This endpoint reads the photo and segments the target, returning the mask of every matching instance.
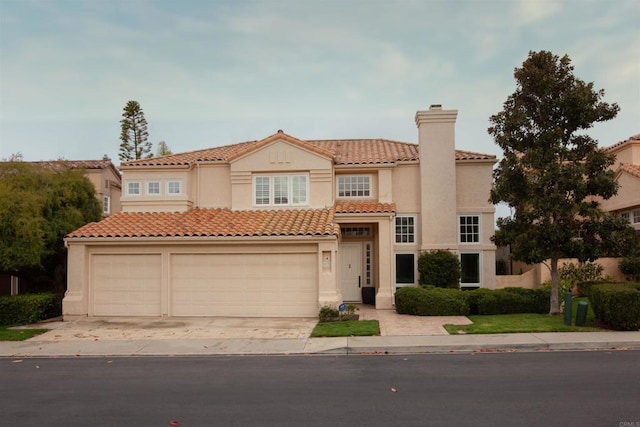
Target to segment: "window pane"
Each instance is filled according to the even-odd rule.
[[[415,243],[415,236],[414,217],[404,216],[397,216],[395,220],[395,239],[396,243]]]
[[[470,254],[460,254],[462,272],[461,277],[461,283],[473,283],[475,284],[480,283],[480,271],[479,254],[475,253]]]
[[[370,177],[367,175],[355,175],[353,176],[338,176],[338,197],[370,197]]]
[[[479,242],[479,216],[459,216],[459,238],[461,243],[475,243]]]
[[[307,204],[307,187],[306,183],[307,181],[306,176],[292,176],[292,204]]]
[[[396,283],[401,284],[415,284],[415,267],[414,254],[396,254]]]
[[[160,193],[160,183],[158,182],[149,182],[148,184],[147,193],[153,195],[161,194]]]
[[[181,182],[179,181],[169,181],[167,184],[167,194],[171,194],[173,195],[180,194],[181,192]]]
[[[255,205],[269,205],[269,177],[256,177],[255,182]]]
[[[273,178],[274,188],[274,204],[288,204],[288,176],[277,176]]]
[[[140,193],[140,183],[138,182],[129,182],[127,186],[127,194],[132,195],[139,195]]]

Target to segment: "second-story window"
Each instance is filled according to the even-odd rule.
[[[140,182],[134,181],[128,181],[126,184],[126,194],[129,196],[140,196],[141,194],[141,186]]]
[[[147,182],[147,194],[150,195],[160,195],[160,182],[156,181],[151,181],[153,182]]]
[[[177,195],[181,194],[181,181],[168,181],[167,184],[167,194],[170,195]]]
[[[478,215],[466,215],[462,216],[459,216],[459,239],[460,243],[478,243],[480,235],[480,221]]]
[[[275,205],[279,206],[294,205],[304,205],[308,204],[308,180],[306,175],[274,175],[270,176],[264,175],[254,177],[254,189],[253,194],[255,206],[266,206]]]
[[[338,176],[338,197],[353,198],[368,198],[371,194],[371,177],[368,175],[345,175],[341,176]]]

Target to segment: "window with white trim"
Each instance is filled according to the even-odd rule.
[[[170,195],[180,195],[181,193],[181,181],[168,181],[167,184],[167,194]]]
[[[141,195],[141,183],[137,181],[128,181],[126,187],[126,194],[129,196],[137,196]]]
[[[104,214],[108,215],[110,212],[110,196],[106,195],[104,195],[103,198],[103,214]]]
[[[634,210],[633,213],[633,223],[636,224],[640,223],[640,210]]]
[[[265,175],[255,176],[253,182],[253,189],[254,205],[259,206],[275,206],[304,205],[308,205],[308,179],[307,175],[280,174],[269,176]]]
[[[474,286],[480,284],[480,253],[460,253],[461,273],[461,286]]]
[[[411,285],[415,284],[416,274],[416,262],[415,253],[395,253],[395,283],[398,285]]]
[[[159,181],[149,181],[151,182],[147,182],[147,194],[150,195],[160,195],[161,193],[161,185]]]
[[[338,178],[338,197],[351,198],[368,198],[371,194],[371,179],[370,175],[340,175]]]
[[[415,237],[416,233],[415,226],[415,216],[399,215],[395,217],[395,242],[399,244],[412,244],[416,241]]]
[[[625,220],[630,223],[631,223],[631,217],[630,212],[622,212],[621,214],[620,212],[620,217],[624,220]]]
[[[373,286],[372,258],[373,256],[373,246],[371,242],[364,242],[364,252],[365,250],[364,256],[365,260],[364,273],[365,278],[364,281],[364,286]]]
[[[480,240],[480,219],[478,215],[461,215],[458,222],[459,224],[459,239],[460,243],[478,243]]]

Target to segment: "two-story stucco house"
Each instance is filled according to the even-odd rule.
[[[156,158],[122,163],[123,181],[122,212],[76,230],[65,238],[69,252],[68,289],[62,305],[64,316],[316,316],[320,307],[348,302],[371,302],[379,309],[392,309],[396,287],[418,285],[417,258],[422,250],[447,249],[459,254],[463,269],[462,287],[495,287],[495,248],[490,240],[494,226],[494,206],[488,202],[495,156],[456,150],[454,130],[458,111],[433,106],[427,111],[416,112],[419,144],[379,139],[301,140],[280,131],[264,139]]]
[[[607,148],[607,151],[616,155],[616,161],[612,168],[615,172],[615,179],[619,186],[617,195],[607,200],[601,201],[603,210],[617,214],[628,220],[638,233],[640,233],[640,133],[626,140],[613,145]]]

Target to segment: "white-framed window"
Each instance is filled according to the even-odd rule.
[[[180,195],[182,191],[181,190],[181,181],[175,180],[171,181],[167,181],[166,186],[167,184],[167,194],[170,195]]]
[[[461,286],[479,286],[481,281],[481,258],[480,253],[473,253],[460,253],[461,273]]]
[[[103,214],[107,214],[106,215],[110,214],[110,196],[106,195],[104,195],[103,198]]]
[[[372,235],[371,231],[371,227],[365,226],[345,226],[341,227],[342,237],[368,237]]]
[[[253,191],[254,205],[259,206],[267,206],[308,205],[308,179],[307,175],[278,174],[280,175],[263,175],[255,176],[253,181],[254,185]]]
[[[339,175],[337,178],[338,189],[337,190],[337,196],[341,198],[369,198],[371,195],[371,175]]]
[[[126,186],[126,194],[129,196],[140,196],[141,194],[141,183],[138,181],[127,181]]]
[[[640,209],[636,210],[634,210],[632,214],[633,218],[633,223],[636,224],[640,223]]]
[[[158,181],[151,181],[147,182],[147,194],[150,195],[160,195],[161,193],[161,183]]]
[[[630,212],[626,211],[628,212],[624,212],[620,213],[620,217],[630,223],[631,223],[631,217]]]
[[[395,255],[395,281],[396,285],[401,286],[414,285],[416,282],[416,272],[417,268],[416,263],[416,256],[415,252],[397,252]]]
[[[461,215],[458,217],[459,233],[459,243],[480,243],[480,219],[479,215]]]
[[[395,217],[395,243],[400,244],[414,244],[416,241],[416,219],[415,215],[399,215]]]

